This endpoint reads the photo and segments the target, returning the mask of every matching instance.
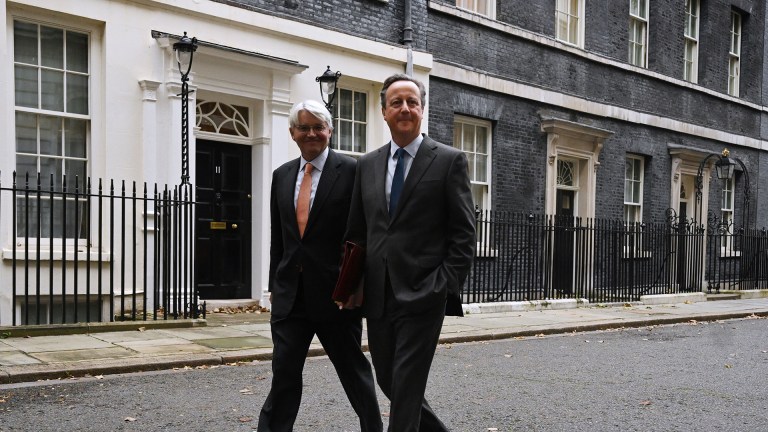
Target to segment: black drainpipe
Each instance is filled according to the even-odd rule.
[[[407,48],[407,61],[405,71],[406,75],[413,77],[413,51],[412,47],[413,41],[412,32],[413,34],[412,23],[412,0],[405,0],[404,11],[403,43]]]

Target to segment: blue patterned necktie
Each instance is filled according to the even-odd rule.
[[[395,157],[397,158],[396,168],[393,176],[390,195],[389,212],[390,216],[394,216],[404,181],[405,173],[404,161],[405,151],[403,148],[398,148],[395,153]]]

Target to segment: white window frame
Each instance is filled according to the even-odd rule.
[[[331,143],[332,148],[337,152],[349,155],[354,157],[358,157],[366,153],[370,147],[372,122],[371,109],[372,100],[370,91],[358,87],[347,85],[339,85],[338,87],[333,109],[334,125],[334,131]],[[352,118],[346,119],[340,116],[341,105],[340,100],[342,91],[347,91],[352,92],[352,101],[355,101],[355,93],[365,94],[366,100],[364,110],[366,117],[364,120],[360,119],[354,117],[355,111],[355,107],[352,108]],[[362,125],[365,129],[363,136],[365,141],[361,146],[361,151],[357,151],[340,148],[341,138],[342,123],[350,123],[352,126],[352,141],[353,149],[356,144],[354,141],[354,127]]]
[[[454,133],[453,146],[465,153],[467,157],[473,200],[476,209],[485,210],[491,210],[491,175],[492,123],[489,121],[455,114],[453,123]],[[476,251],[477,256],[488,257],[498,257],[498,251],[495,247],[493,228],[491,224],[484,224],[478,227]],[[486,154],[478,153],[476,132],[479,127],[485,129],[485,141]],[[478,181],[476,176],[477,170],[477,161],[482,157],[485,161],[485,181]],[[465,127],[471,127],[474,131],[473,143],[469,147],[463,140]],[[478,202],[477,194],[481,195]]]
[[[582,48],[584,47],[584,0],[556,0],[555,21],[555,31],[556,39],[564,43]],[[565,24],[561,27],[561,20]]]
[[[729,54],[728,87],[728,95],[739,97],[740,69],[741,45],[742,25],[742,15],[736,11],[731,11],[730,43]]]
[[[629,34],[628,41],[628,62],[633,65],[647,69],[648,51],[649,8],[649,0],[630,0]]]
[[[627,154],[625,161],[624,200],[624,219],[627,230],[627,240],[624,252],[626,258],[647,258],[651,257],[651,253],[644,250],[644,231],[643,216],[645,160],[642,156]],[[627,196],[627,192],[636,190],[631,186],[639,184],[637,196]],[[632,171],[629,178],[627,175],[627,163],[632,163]],[[629,220],[630,207],[635,214],[634,220]]]
[[[485,16],[490,19],[496,19],[496,0],[456,0],[456,7],[474,13]]]
[[[473,201],[477,201],[480,194],[479,201],[473,203],[481,209],[488,210],[492,209],[491,190],[492,168],[491,164],[492,134],[492,125],[490,121],[463,116],[455,115],[453,124],[454,130],[454,147],[461,150],[466,154],[469,163],[470,179],[473,190]],[[477,128],[481,128],[485,129],[485,145],[486,153],[479,152],[477,146],[477,136],[476,132]],[[465,125],[474,128],[474,142],[469,146],[463,141]],[[485,181],[478,179],[477,172],[481,158],[485,164]],[[457,137],[461,137],[461,142],[457,142]]]
[[[627,155],[625,161],[624,192],[624,219],[627,224],[642,223],[643,207],[645,159],[640,156],[634,155]],[[633,186],[639,184],[639,190],[637,196],[628,196],[628,192],[632,195],[635,189]],[[631,163],[632,167],[631,177],[628,178],[627,165]],[[634,220],[630,220],[630,207],[635,215]]]
[[[100,97],[99,78],[95,75],[98,69],[94,66],[101,62],[99,35],[98,30],[90,26],[78,23],[59,16],[38,16],[24,12],[19,14],[12,11],[7,16],[8,47],[9,59],[14,66],[18,64],[15,59],[15,21],[88,35],[88,69],[86,73],[88,86],[87,114],[66,112],[66,104],[62,111],[45,109],[41,106],[35,107],[16,106],[14,98],[14,112],[53,117],[64,121],[69,119],[86,121],[84,157],[68,157],[64,154],[54,156],[59,159],[85,162],[85,178],[79,180],[80,192],[86,192],[85,185],[93,170],[93,155],[91,142],[94,135],[97,121],[93,101]],[[66,245],[67,251],[86,245],[86,238],[78,238],[73,245],[73,237],[54,231],[53,243],[49,234],[41,234],[40,245],[45,248],[40,252],[47,255],[50,248],[57,248],[57,251],[50,251],[55,255],[54,259],[58,259],[69,253],[60,251],[61,245]],[[14,117],[10,134],[10,148],[14,158],[12,165],[16,166],[15,156],[18,154],[36,156],[31,153],[17,152],[16,143],[16,122]],[[86,232],[94,227],[90,215],[82,215],[90,225],[85,227]],[[25,239],[20,229],[19,236],[15,242],[15,247],[20,247]],[[11,80],[14,80],[13,90],[15,95],[15,66],[10,71]],[[28,238],[28,244],[37,244],[37,234]],[[41,179],[44,189],[50,184],[48,177]],[[38,65],[31,65],[41,70],[49,68],[38,61]],[[30,184],[36,187],[36,179],[30,179]],[[61,70],[66,74],[68,71],[66,63]],[[18,177],[19,185],[23,185],[23,179]],[[38,146],[37,157],[40,158],[40,150]],[[73,187],[67,192],[75,192]],[[65,105],[68,98],[65,92]],[[85,196],[79,200],[85,202]],[[75,181],[68,179],[68,184]],[[38,98],[41,91],[38,87]],[[35,260],[40,257],[30,257]],[[62,143],[62,149],[66,144]]]
[[[720,209],[721,213],[721,222],[723,227],[727,227],[727,231],[718,234],[722,236],[721,243],[721,256],[738,256],[741,252],[733,250],[733,234],[732,230],[735,212],[734,210],[735,194],[735,186],[736,182],[734,177],[722,181]]]
[[[685,6],[686,8],[686,19],[684,31],[685,44],[684,55],[684,67],[683,76],[684,80],[694,83],[698,83],[698,59],[699,37],[700,13],[700,0],[686,0]]]

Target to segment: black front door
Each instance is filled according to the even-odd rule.
[[[553,287],[558,294],[571,295],[573,290],[574,246],[575,225],[574,208],[575,191],[569,190],[558,189],[556,193],[556,209],[555,222],[553,260]]]
[[[196,284],[200,299],[225,299],[250,298],[251,258],[251,150],[249,146],[208,141],[198,139],[196,157],[197,243]]]

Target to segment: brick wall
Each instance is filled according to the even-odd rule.
[[[405,0],[391,0],[384,2],[376,0],[217,0],[211,0],[224,4],[299,21],[369,39],[394,44],[401,44]],[[413,0],[412,20],[413,26],[414,49],[424,49],[426,42],[424,28],[419,24],[426,21],[427,6],[425,0]]]

